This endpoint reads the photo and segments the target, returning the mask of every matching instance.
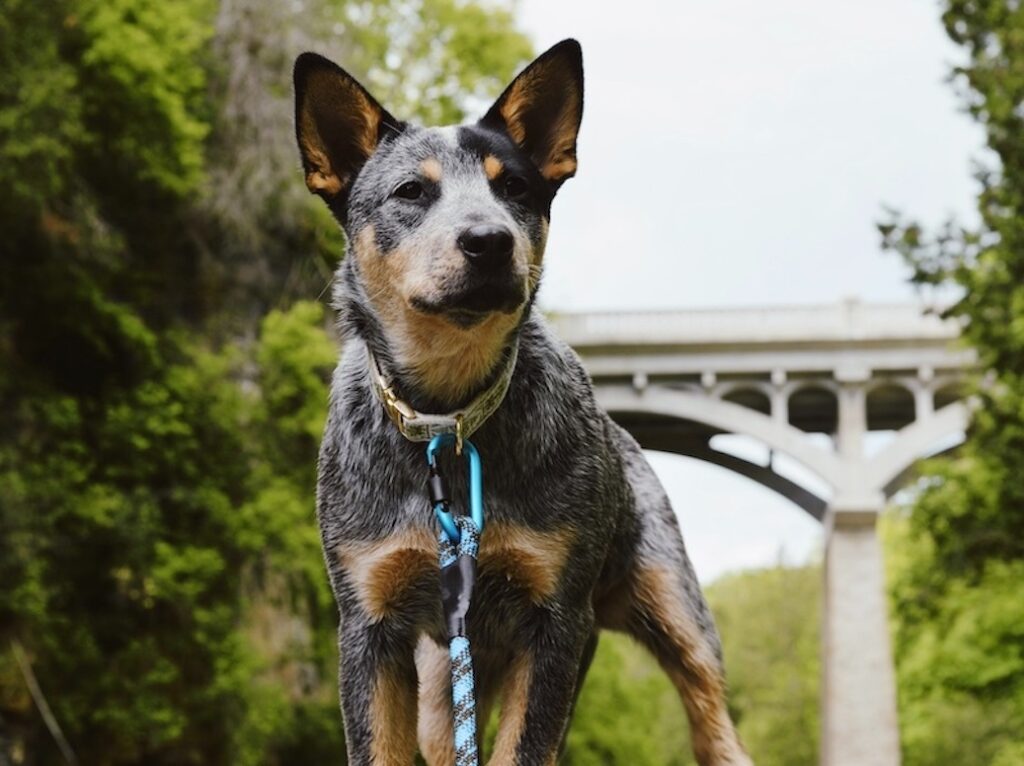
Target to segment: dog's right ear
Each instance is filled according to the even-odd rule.
[[[543,177],[557,187],[577,171],[576,143],[583,111],[583,68],[581,47],[576,40],[568,39],[557,44],[541,55],[516,77],[481,120],[480,125],[503,131],[529,155]]]
[[[344,201],[355,176],[386,135],[400,133],[404,126],[396,120],[350,75],[328,59],[313,53],[303,53],[296,59],[294,71],[296,135],[302,159],[307,187],[331,204]]]

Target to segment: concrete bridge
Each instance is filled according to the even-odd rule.
[[[900,761],[895,686],[880,549],[875,530],[877,515],[910,474],[918,458],[952,448],[962,440],[969,413],[961,394],[965,371],[975,363],[971,352],[957,344],[958,326],[914,305],[869,305],[849,301],[835,306],[557,315],[552,319],[558,333],[578,351],[592,376],[599,402],[647,448],[695,457],[731,469],[787,497],[825,525],[825,596],[823,614],[823,722],[821,762],[823,766],[896,766]],[[720,434],[746,435],[767,447],[769,458],[762,464],[721,450],[711,439]],[[877,452],[864,449],[870,432],[888,432],[888,440]],[[804,470],[784,471],[773,456],[784,454]]]

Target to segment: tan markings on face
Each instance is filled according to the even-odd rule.
[[[365,227],[356,234],[354,251],[364,285],[371,299],[382,316],[383,321],[388,324],[399,321],[401,313],[401,297],[398,291],[398,283],[408,266],[408,260],[402,252],[393,253],[386,258],[382,255],[376,245],[374,228],[372,224]]]
[[[448,651],[426,636],[421,636],[417,645],[415,659],[419,683],[418,739],[420,751],[429,766],[451,766],[455,761],[455,756],[452,725],[450,660]]]
[[[488,179],[492,181],[496,179],[500,175],[503,170],[503,162],[493,155],[487,155],[483,161],[483,165],[485,173]]]
[[[526,653],[516,658],[504,683],[502,690],[499,726],[489,766],[514,766],[517,762],[517,747],[524,731],[529,701],[529,694],[533,671],[532,658]]]
[[[463,269],[463,256],[452,248],[447,255],[434,252],[418,252],[400,247],[384,256],[377,250],[373,225],[368,225],[356,235],[355,253],[366,289],[382,321],[384,331],[393,350],[403,366],[414,372],[418,382],[426,392],[441,400],[459,403],[476,391],[494,369],[510,333],[518,323],[521,309],[509,314],[494,313],[472,327],[462,328],[439,316],[425,314],[412,308],[409,301],[414,296],[430,295],[435,291],[433,269]]]
[[[420,165],[420,170],[424,177],[431,181],[436,183],[440,181],[442,176],[442,165],[436,157],[431,157],[422,161]]]
[[[371,731],[371,763],[375,766],[407,766],[413,762],[416,750],[416,691],[414,679],[407,678],[400,670],[380,666],[375,680],[370,703],[369,720]]]
[[[339,561],[351,580],[360,603],[372,622],[376,623],[393,614],[410,588],[438,571],[436,541],[426,529],[407,529],[395,533],[381,541],[342,543],[336,550]]]
[[[665,663],[665,669],[683,700],[691,725],[693,747],[699,763],[747,764],[749,761],[739,741],[726,707],[725,682],[717,659],[709,643],[686,609],[687,597],[678,581],[678,576],[673,570],[651,567],[637,572],[634,592],[638,604],[667,636],[678,656],[675,662]]]
[[[489,525],[481,540],[479,563],[481,572],[501,572],[525,591],[533,604],[540,604],[555,594],[575,535],[570,529],[542,532],[521,525],[495,521]]]

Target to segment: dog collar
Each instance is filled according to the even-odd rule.
[[[388,382],[372,352],[366,348],[373,391],[390,419],[406,439],[415,442],[426,442],[441,434],[455,434],[460,452],[462,440],[473,434],[497,409],[503,401],[510,385],[518,354],[518,342],[511,347],[501,370],[492,384],[461,409],[447,414],[420,413],[397,395],[392,384]]]

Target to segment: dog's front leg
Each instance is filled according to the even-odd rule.
[[[490,766],[550,766],[555,763],[573,705],[581,662],[593,634],[592,616],[579,614],[579,607],[558,606],[536,608],[530,618],[526,634],[529,638],[518,648],[503,685],[499,727]]]
[[[350,766],[411,766],[416,752],[416,713],[417,679],[414,658],[414,645],[406,630],[399,630],[387,620],[372,623],[360,615],[345,615],[339,633],[341,701]]]

